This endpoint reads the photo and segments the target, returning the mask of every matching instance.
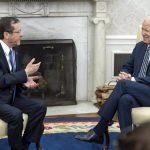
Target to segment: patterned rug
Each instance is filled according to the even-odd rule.
[[[56,118],[46,117],[44,120],[44,125],[45,127],[44,134],[41,139],[41,143],[44,150],[100,150],[102,149],[102,145],[100,144],[84,142],[76,139],[74,137],[76,134],[76,132],[86,132],[95,126],[99,120],[99,118],[97,117],[74,117]],[[111,126],[109,127],[110,135],[110,143],[109,150],[116,150],[114,142],[115,143],[120,133],[119,132],[119,127],[117,122],[116,122]],[[0,150],[10,150],[10,149],[7,138],[4,138],[0,140]],[[30,146],[29,150],[35,150],[35,145],[33,142]]]
[[[94,127],[98,122],[99,121],[99,117],[70,117],[58,118],[54,118],[46,117],[44,121],[45,131],[44,129],[44,134],[56,133],[60,133],[77,132],[86,132],[90,129]],[[109,132],[120,132],[119,126],[118,122],[114,122],[110,127],[109,125]]]

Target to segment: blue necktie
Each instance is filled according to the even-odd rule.
[[[150,46],[148,46],[146,51],[144,57],[141,67],[140,71],[138,75],[138,77],[146,77],[146,74],[149,63],[150,55]]]
[[[16,66],[15,57],[15,53],[13,49],[10,49],[9,55],[9,59],[12,69],[11,71],[14,72],[16,71]],[[14,85],[13,88],[13,94],[12,101],[13,103],[15,98],[16,92],[16,85]]]
[[[9,56],[9,60],[12,68],[12,72],[15,72],[16,70],[15,56],[15,53],[13,49],[10,49]]]

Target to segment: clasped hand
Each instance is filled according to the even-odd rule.
[[[126,79],[127,80],[131,80],[132,77],[131,74],[124,72],[120,72],[117,78],[117,80],[121,80]]]

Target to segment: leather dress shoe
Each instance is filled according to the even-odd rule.
[[[75,139],[77,139],[83,141],[89,142],[93,142],[97,143],[102,144],[104,140],[103,135],[97,135],[92,128],[91,131],[90,129],[87,133],[81,134],[83,135],[79,134],[75,135]]]

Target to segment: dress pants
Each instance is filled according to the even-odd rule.
[[[0,104],[0,118],[6,122],[8,123],[8,140],[12,150],[24,150],[24,148],[23,141],[30,142],[36,142],[34,143],[40,142],[40,139],[43,133],[44,128],[43,124],[43,120],[45,116],[46,112],[46,108],[42,103],[41,101],[36,100],[32,100],[27,98],[23,96],[19,97],[16,97],[12,105],[8,104]],[[28,114],[28,122],[23,136],[22,137],[23,123],[22,113],[24,113]]]
[[[98,113],[99,115],[108,120],[111,121],[113,117],[116,112],[118,113],[118,118],[120,126],[121,132],[127,132],[131,130],[132,130],[132,118],[131,114],[132,108],[142,106],[150,106],[150,86],[140,83],[128,80],[119,80],[116,85],[112,93],[108,99],[103,105],[100,109]]]

